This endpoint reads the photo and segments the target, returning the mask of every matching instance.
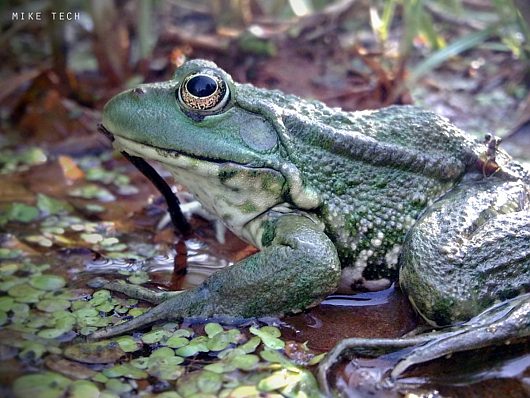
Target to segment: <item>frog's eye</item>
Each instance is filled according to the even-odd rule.
[[[212,72],[202,72],[192,74],[186,77],[181,84],[178,90],[178,99],[180,103],[190,110],[206,113],[212,113],[222,109],[229,99],[229,90],[224,80]]]

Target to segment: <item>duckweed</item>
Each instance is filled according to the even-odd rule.
[[[13,383],[13,391],[16,398],[26,398],[30,397],[39,398],[59,398],[63,396],[71,383],[71,380],[57,373],[51,372],[42,372],[44,373],[31,374],[20,377]]]
[[[281,333],[278,328],[266,326],[260,329],[253,327],[249,329],[250,333],[260,337],[263,342],[268,348],[275,349],[284,349],[285,343],[277,337],[281,336]]]
[[[67,285],[65,278],[54,273],[55,264],[34,264],[35,252],[43,247],[68,248],[86,248],[108,257],[129,257],[143,259],[157,252],[156,246],[144,243],[126,244],[121,241],[113,223],[88,221],[74,214],[75,209],[68,202],[39,193],[31,203],[12,203],[0,217],[0,223],[18,222],[17,228],[34,228],[10,248],[0,248],[0,325],[8,337],[2,339],[1,359],[14,358],[47,370],[19,377],[12,385],[14,397],[50,398],[69,396],[83,398],[117,398],[121,396],[146,394],[156,385],[168,390],[155,395],[162,398],[285,396],[319,396],[311,374],[295,365],[283,352],[285,346],[278,328],[250,326],[250,335],[242,330],[211,322],[194,330],[172,323],[156,326],[146,333],[121,336],[111,340],[86,342],[84,338],[99,329],[142,314],[148,309],[138,306],[137,300],[123,298],[99,287],[75,289]],[[107,185],[113,184],[121,194],[134,191],[128,179],[115,174],[109,174],[101,167],[101,161],[94,158],[82,165],[90,180]],[[71,189],[71,196],[98,200],[104,202],[114,198],[110,191],[95,184],[87,184]],[[150,275],[142,270],[119,273],[119,277],[135,284],[149,283]],[[100,212],[106,209],[99,204],[82,205],[91,211]],[[321,356],[312,355],[310,363],[317,363]],[[100,170],[87,173],[91,166]]]
[[[130,352],[134,352],[138,350],[143,346],[142,342],[135,340],[132,336],[128,336],[117,337],[116,341],[121,349],[125,352],[130,353]]]

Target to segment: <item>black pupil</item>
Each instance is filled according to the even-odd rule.
[[[216,81],[212,78],[208,76],[202,75],[192,77],[187,83],[186,87],[189,93],[196,97],[206,97],[214,93],[217,87]]]

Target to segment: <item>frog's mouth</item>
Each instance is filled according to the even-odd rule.
[[[164,197],[168,206],[168,211],[173,224],[177,230],[181,232],[182,235],[187,236],[191,231],[191,227],[180,208],[180,202],[168,184],[150,164],[141,157],[133,156],[122,150],[122,153],[126,159],[130,161],[157,189]],[[107,137],[112,142],[116,141],[114,135],[106,128],[102,124],[98,124],[98,131]]]
[[[259,165],[254,165],[250,162],[246,163],[215,157],[206,156],[194,153],[172,149],[163,148],[133,140],[123,136],[115,134],[102,124],[98,124],[98,131],[106,137],[120,153],[141,158],[148,158],[156,161],[171,167],[185,170],[194,169],[197,174],[201,168],[197,169],[197,163],[211,164],[210,168],[201,171],[209,174],[218,166],[225,164],[231,164],[249,168],[259,168],[263,166]]]

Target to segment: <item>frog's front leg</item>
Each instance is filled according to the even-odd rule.
[[[185,317],[224,317],[247,318],[269,315],[276,315],[306,308],[317,303],[337,288],[341,273],[339,260],[335,247],[317,224],[305,216],[288,214],[269,221],[254,220],[254,223],[266,223],[266,232],[263,236],[263,250],[229,267],[217,272],[196,288],[182,292],[158,305],[144,314],[130,321],[94,333],[91,337],[101,338],[120,334],[143,327],[157,320],[166,319],[178,320]]]
[[[420,314],[433,326],[453,326],[449,331],[398,339],[351,339],[341,342],[321,365],[320,378],[325,389],[327,371],[340,357],[351,357],[365,348],[390,351],[409,346],[416,346],[407,351],[388,376],[392,379],[396,378],[411,366],[439,358],[452,353],[490,346],[530,336],[530,294],[526,293],[530,291],[530,220],[529,187],[521,181],[507,182],[495,177],[463,182],[430,207],[415,224],[406,237],[400,258],[400,285]]]

